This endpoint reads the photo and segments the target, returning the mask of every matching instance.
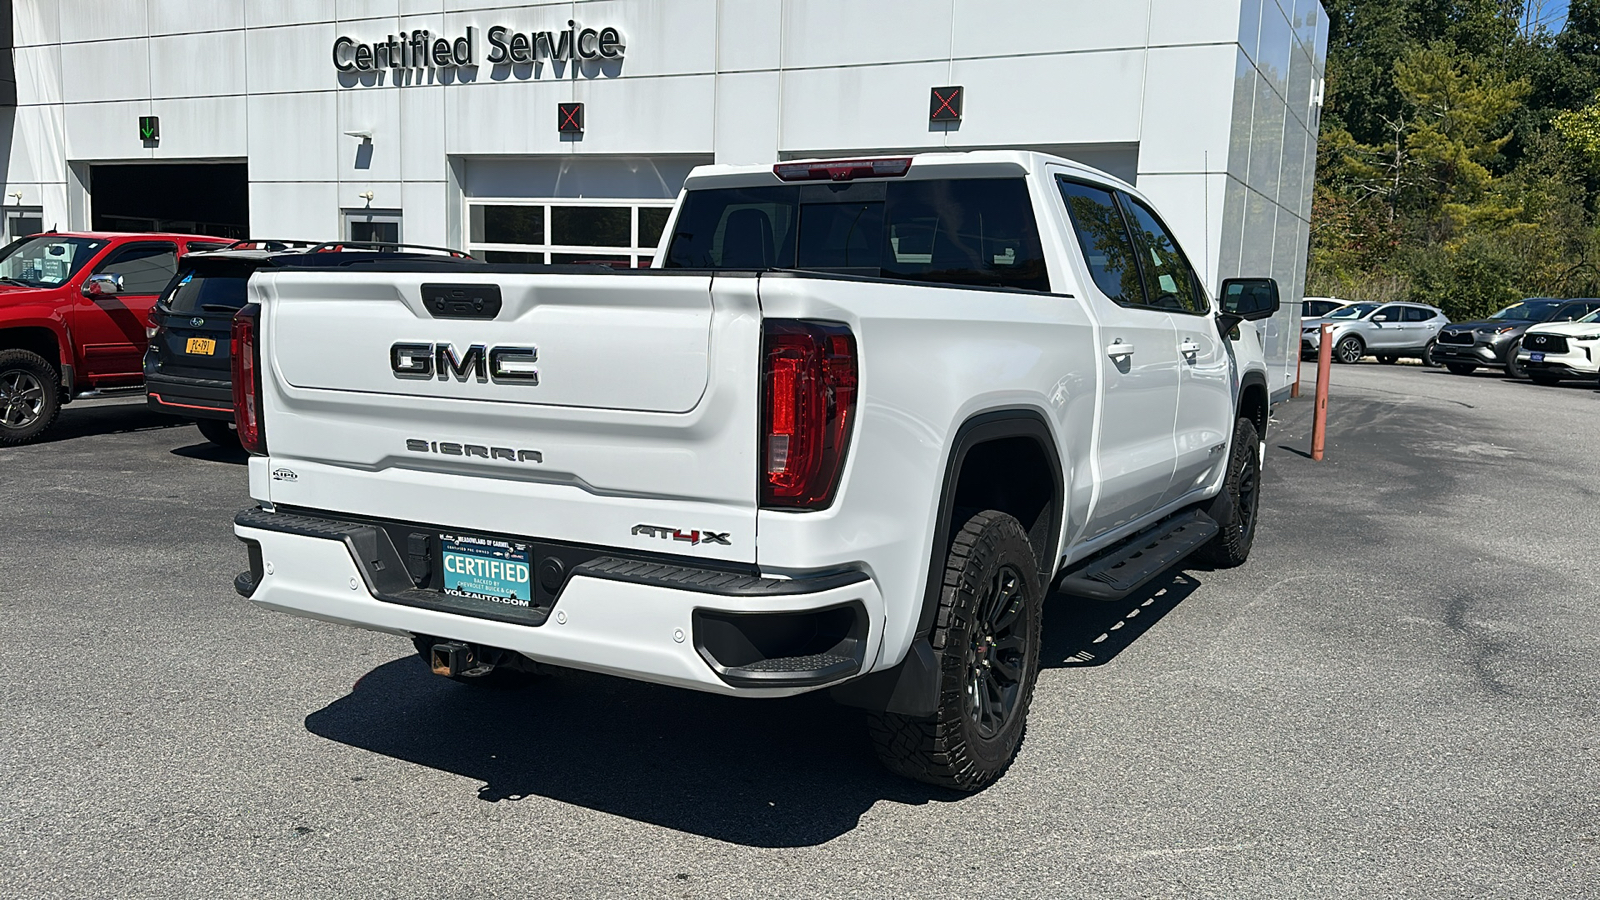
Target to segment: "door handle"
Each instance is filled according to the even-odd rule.
[[[1119,359],[1133,356],[1135,347],[1130,343],[1126,343],[1118,339],[1106,348],[1106,352],[1107,356],[1113,359]]]
[[[1179,349],[1182,355],[1191,359],[1199,354],[1200,348],[1199,344],[1191,339],[1186,339],[1180,344]]]

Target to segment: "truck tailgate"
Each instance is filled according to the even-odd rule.
[[[745,562],[754,561],[760,318],[754,278],[644,273],[613,276],[460,270],[447,273],[359,271],[265,271],[250,283],[262,311],[263,385],[271,502],[474,530]],[[425,285],[497,286],[503,307],[493,318],[436,318],[424,303]],[[490,361],[504,347],[516,377],[497,378]],[[724,534],[728,543],[680,537]]]

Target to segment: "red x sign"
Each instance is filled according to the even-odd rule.
[[[584,132],[584,103],[579,102],[575,103],[558,103],[558,131],[563,134],[580,134]]]
[[[932,88],[930,108],[930,121],[939,122],[960,121],[962,116],[962,94],[963,88],[959,86],[949,86]]]

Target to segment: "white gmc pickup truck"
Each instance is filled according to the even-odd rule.
[[[235,401],[256,506],[235,519],[251,563],[235,589],[269,609],[408,636],[436,673],[471,683],[517,677],[551,664],[725,694],[775,698],[829,687],[838,701],[868,709],[872,741],[891,770],[929,782],[974,791],[1002,775],[1019,749],[1040,661],[1043,603],[1051,590],[1076,603],[1124,598],[1192,553],[1219,567],[1244,562],[1254,534],[1269,396],[1256,322],[1278,310],[1278,286],[1269,279],[1231,279],[1214,302],[1155,208],[1128,184],[1062,159],[1020,151],[697,168],[688,179],[651,270],[397,261],[353,267],[261,270],[234,325]]]

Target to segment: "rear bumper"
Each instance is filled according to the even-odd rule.
[[[883,595],[865,572],[834,572],[812,578],[781,580],[603,556],[574,567],[549,608],[510,613],[472,609],[441,592],[415,589],[399,558],[380,528],[249,510],[236,519],[236,536],[250,544],[251,569],[236,580],[236,589],[262,608],[395,634],[422,635],[513,651],[540,662],[709,692],[753,696],[787,696],[842,683],[864,672],[877,655],[884,634]],[[797,644],[797,629],[813,635],[810,646]],[[819,627],[833,631],[819,647],[814,634]],[[357,560],[363,556],[385,561],[383,566]]]
[[[231,383],[226,381],[182,378],[160,375],[146,376],[147,402],[151,408],[166,413],[199,418],[209,418],[233,421],[233,404]]]

